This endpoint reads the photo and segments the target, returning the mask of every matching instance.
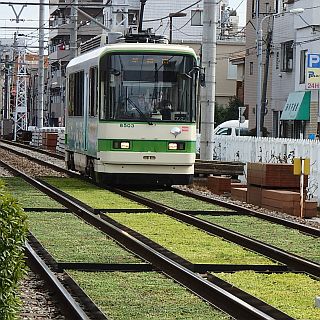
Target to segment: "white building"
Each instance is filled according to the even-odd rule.
[[[285,137],[302,138],[307,138],[311,134],[319,133],[320,129],[319,104],[319,90],[312,90],[309,94],[306,86],[306,81],[307,53],[313,53],[320,54],[320,11],[319,0],[304,0],[292,1],[286,5],[286,11],[274,16],[273,41],[272,88],[271,103],[271,107],[273,115],[273,131],[277,133],[275,136],[281,135]],[[303,8],[305,12],[298,14],[292,14],[289,10]],[[296,104],[295,112],[289,114],[287,111],[291,104]],[[310,95],[311,100],[309,104],[308,100]],[[303,94],[297,93],[298,92],[303,92]]]
[[[144,13],[142,29],[146,30],[150,27],[154,33],[164,35],[174,43],[178,43],[185,44],[193,48],[200,58],[201,53],[203,22],[203,1],[196,4],[194,0],[179,0],[175,1],[167,0],[148,0],[144,7]],[[228,0],[222,0],[219,4],[219,9],[217,12],[219,22],[219,26],[217,32],[218,36],[217,49],[217,65],[216,72],[217,76],[216,97],[216,102],[221,105],[227,105],[231,97],[237,95],[239,87],[242,87],[243,79],[237,79],[237,67],[230,62],[230,58],[234,57],[236,52],[238,54],[244,52],[245,39],[243,30],[239,33],[239,18],[234,10],[230,9]],[[117,32],[122,32],[129,28],[138,31],[140,11],[140,0],[113,0],[104,10],[105,24],[111,30]]]
[[[169,40],[171,32],[173,42],[177,42],[200,43],[202,39],[203,5],[202,1],[196,4],[194,0],[178,0],[174,1],[168,0],[148,0],[145,5],[144,10],[144,15],[143,30],[150,28],[158,34],[166,35]],[[104,9],[105,19],[106,26],[114,31],[123,31],[125,28],[134,26],[139,24],[140,0],[112,0],[109,6]],[[223,0],[219,2],[220,9],[217,14],[220,22],[220,30],[217,31],[221,38],[229,36],[238,31],[239,18],[234,11],[229,8],[229,0]],[[186,14],[185,16],[179,16],[174,14],[182,12]]]

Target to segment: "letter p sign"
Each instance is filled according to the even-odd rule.
[[[320,68],[320,54],[308,54],[308,68]]]

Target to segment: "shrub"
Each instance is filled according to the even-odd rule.
[[[27,216],[22,209],[12,197],[4,193],[3,183],[0,180],[0,319],[5,320],[9,320],[18,319],[18,311],[21,303],[18,294],[18,289],[19,281],[22,279],[26,272],[26,268],[24,256],[24,245],[28,229],[26,221]]]

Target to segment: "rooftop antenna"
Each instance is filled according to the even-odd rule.
[[[143,17],[144,11],[144,7],[147,0],[140,0],[141,6],[140,5],[140,10],[139,21],[138,32],[142,32],[143,31],[142,28]]]

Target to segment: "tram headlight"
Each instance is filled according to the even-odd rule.
[[[170,150],[177,150],[178,148],[178,147],[177,143],[169,143],[168,148]]]
[[[130,149],[130,142],[128,141],[113,141],[113,149]]]
[[[168,145],[168,149],[171,150],[185,150],[185,143],[183,142],[170,142]]]
[[[126,141],[127,142],[121,142],[120,145],[120,149],[129,149],[130,147],[130,142]]]

